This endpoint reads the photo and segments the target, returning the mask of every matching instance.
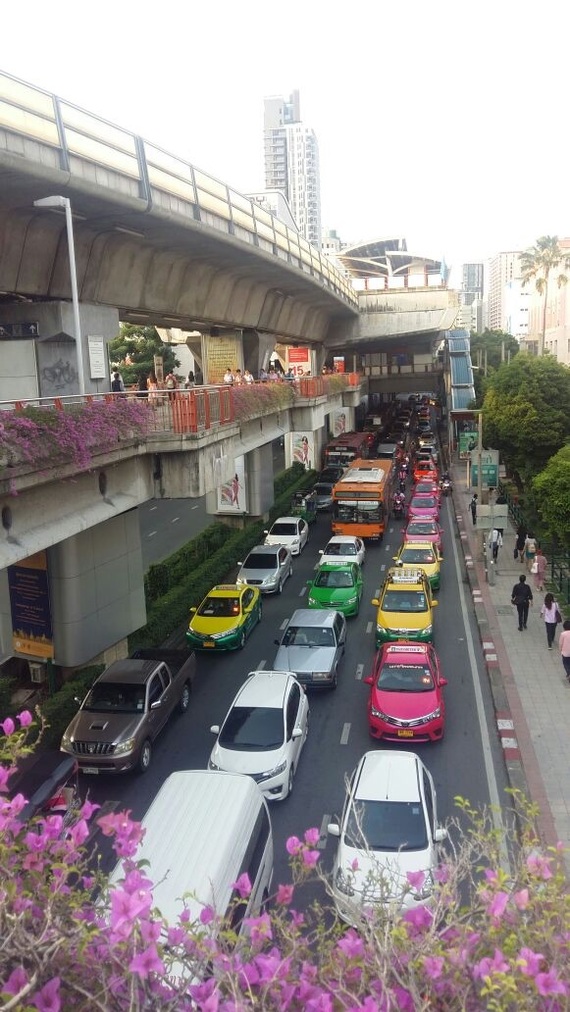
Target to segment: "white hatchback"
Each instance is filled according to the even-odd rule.
[[[326,563],[333,564],[345,564],[354,562],[362,566],[365,559],[365,546],[363,541],[360,537],[352,536],[339,535],[331,538],[325,549],[319,551],[320,558],[319,565]]]
[[[283,545],[288,548],[293,556],[300,555],[308,540],[309,532],[309,528],[308,524],[303,518],[286,516],[277,519],[269,530],[264,531],[265,537],[264,545]]]
[[[283,800],[291,793],[294,777],[308,732],[309,706],[305,691],[292,672],[273,670],[257,670],[250,673],[234,699],[222,725],[213,725],[210,730],[218,736],[208,763],[208,769],[248,775],[254,779],[267,800]]]
[[[328,824],[328,834],[339,838],[333,869],[332,889],[336,907],[341,918],[349,924],[357,925],[365,910],[379,908],[392,913],[431,902],[434,885],[433,873],[439,862],[439,845],[448,833],[438,825],[435,787],[430,773],[415,753],[404,751],[375,750],[364,754],[350,780],[341,821]],[[409,881],[407,873],[421,873]]]

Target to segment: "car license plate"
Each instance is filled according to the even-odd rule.
[[[95,775],[99,774],[99,769],[96,767],[92,767],[84,766],[86,767],[81,767],[81,771],[86,774]]]
[[[202,645],[206,648],[214,648],[215,646],[215,641],[213,640],[205,640]]]
[[[399,729],[398,732],[398,736],[400,737],[404,737],[408,738],[413,737],[414,732],[410,729]]]

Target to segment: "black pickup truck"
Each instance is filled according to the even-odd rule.
[[[185,713],[189,705],[192,682],[195,676],[196,663],[194,653],[156,649],[141,649],[134,652],[131,657],[113,662],[96,680],[81,704],[80,708],[63,735],[60,749],[77,760],[80,771],[86,774],[116,774],[136,769],[145,773],[151,764],[153,742],[164,727],[174,710]]]

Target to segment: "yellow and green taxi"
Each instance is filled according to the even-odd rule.
[[[261,620],[262,610],[261,594],[258,588],[246,585],[229,584],[214,586],[199,606],[191,609],[192,615],[186,635],[189,645],[195,649],[206,650],[229,650],[242,648],[248,636],[257,623]]]
[[[428,578],[432,590],[438,590],[440,586],[441,574],[440,568],[442,560],[437,545],[427,542],[414,541],[410,542],[404,541],[394,559],[398,566],[409,568],[419,568],[423,570]]]
[[[429,581],[422,569],[396,567],[389,569],[379,598],[373,599],[372,603],[378,608],[376,624],[376,645],[379,646],[386,642],[402,640],[425,642],[433,642],[433,610],[437,603],[433,598]]]

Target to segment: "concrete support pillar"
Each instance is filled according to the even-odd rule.
[[[267,369],[270,358],[275,348],[276,340],[274,335],[261,332],[254,330],[243,330],[243,354],[244,368],[249,370],[256,379],[261,368]]]

